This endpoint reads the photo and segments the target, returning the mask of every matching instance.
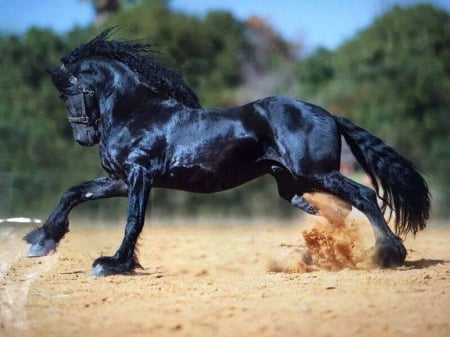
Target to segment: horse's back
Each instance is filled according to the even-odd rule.
[[[298,175],[302,175],[328,172],[339,168],[341,144],[340,135],[333,116],[321,107],[296,99],[280,96],[271,96],[254,102],[254,107],[260,114],[264,114],[270,124],[273,136],[274,147],[271,159],[278,161]]]

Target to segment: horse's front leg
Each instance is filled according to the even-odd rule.
[[[114,256],[103,256],[95,260],[93,264],[93,269],[90,275],[97,276],[105,276],[113,274],[121,274],[133,272],[135,268],[141,267],[138,261],[135,250],[136,242],[144,224],[146,208],[149,200],[149,196],[151,188],[151,181],[146,174],[146,168],[138,167],[133,169],[130,174],[128,183],[129,187],[128,194],[128,210],[127,221],[123,241]]]
[[[55,250],[58,243],[68,230],[69,223],[68,216],[71,210],[76,206],[87,201],[120,196],[127,196],[127,191],[128,187],[122,180],[111,177],[101,177],[70,188],[63,194],[58,204],[49,216],[42,227],[37,228],[28,233],[23,239],[31,245],[27,255],[28,257],[42,256],[46,255]]]

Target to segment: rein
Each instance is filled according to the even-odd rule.
[[[77,78],[66,68],[63,63],[60,67],[61,71],[66,75],[70,83],[78,90],[73,93],[73,95],[78,95],[80,94],[84,96],[81,100],[81,116],[73,117],[68,117],[69,123],[81,124],[94,124],[92,125],[97,126],[101,120],[100,118],[95,119],[92,123],[90,118],[86,112],[86,95],[90,96],[94,96],[94,90],[87,88],[79,83]]]

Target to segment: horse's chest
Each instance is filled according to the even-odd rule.
[[[121,176],[125,176],[123,165],[123,159],[119,151],[105,147],[101,149],[100,154],[100,159],[102,167],[109,173]]]

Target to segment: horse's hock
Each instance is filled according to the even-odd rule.
[[[330,194],[324,193],[305,193],[304,196],[307,201],[312,204],[315,208],[319,210],[319,214],[325,218],[331,223],[337,226],[343,226],[346,218],[352,210],[352,206],[348,203]]]

